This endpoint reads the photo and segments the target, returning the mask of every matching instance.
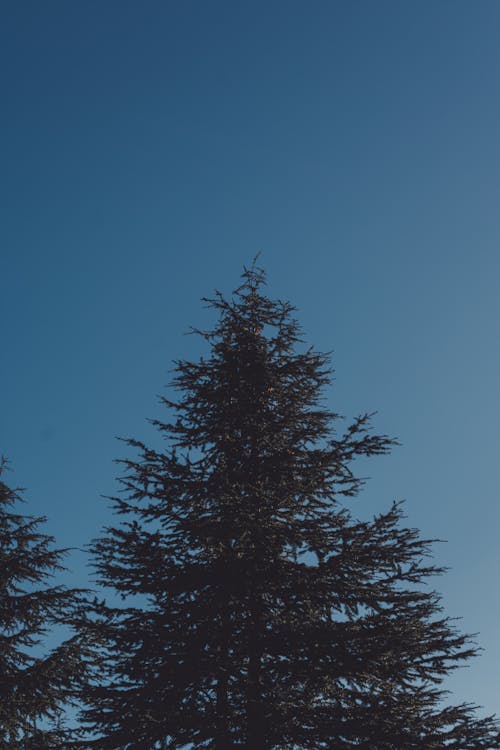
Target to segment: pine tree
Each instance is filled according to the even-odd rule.
[[[103,750],[157,750],[183,747],[258,750],[486,750],[500,747],[498,728],[493,718],[477,718],[473,705],[446,706],[442,682],[448,673],[474,655],[476,649],[442,612],[439,596],[422,585],[441,570],[429,560],[431,542],[404,525],[400,504],[368,520],[357,520],[349,507],[363,482],[353,473],[356,458],[386,454],[394,442],[386,436],[371,434],[368,414],[357,418],[342,434],[337,432],[339,417],[324,406],[323,394],[332,377],[328,356],[303,348],[292,305],[263,295],[264,273],[255,266],[244,272],[242,285],[229,300],[219,294],[207,301],[219,316],[213,331],[199,332],[209,346],[209,355],[196,362],[177,361],[173,386],[179,397],[161,399],[172,418],[153,422],[167,442],[165,450],[155,450],[136,440],[127,441],[139,458],[123,460],[122,493],[112,501],[120,520],[92,545],[100,581],[123,597],[123,606],[96,605],[85,625],[102,644],[100,676],[88,689],[85,719],[93,734],[88,745]]]
[[[10,488],[4,481],[6,461],[0,463],[0,748],[7,750],[61,750],[68,747],[72,739],[64,726],[65,710],[81,686],[82,666],[76,637],[68,640],[42,655],[44,636],[54,628],[73,618],[80,594],[61,585],[48,586],[51,577],[62,570],[62,560],[66,551],[54,549],[52,537],[41,532],[40,527],[46,519],[19,514],[18,506],[22,499],[19,491]]]

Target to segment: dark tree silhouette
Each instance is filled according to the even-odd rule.
[[[17,507],[22,501],[19,491],[12,489],[4,482],[6,461],[0,463],[0,748],[7,750],[62,750],[72,740],[64,725],[65,711],[80,689],[84,671],[76,638],[70,639],[42,655],[43,637],[56,626],[74,617],[79,594],[62,586],[48,586],[52,576],[63,569],[61,563],[66,551],[53,548],[54,539],[39,530],[45,519],[20,514]]]
[[[243,284],[229,300],[218,293],[208,303],[219,315],[213,331],[199,332],[209,345],[209,356],[196,362],[178,361],[173,386],[179,394],[178,400],[162,399],[173,418],[153,423],[168,442],[164,451],[154,450],[135,440],[127,441],[140,457],[122,462],[126,470],[121,480],[124,492],[112,501],[121,521],[92,545],[100,581],[124,597],[123,607],[97,604],[84,625],[102,645],[99,677],[88,690],[85,719],[92,732],[88,745],[101,750],[153,750],[180,747],[259,750],[466,750],[500,748],[498,729],[493,718],[476,718],[474,706],[445,706],[442,679],[476,650],[442,613],[438,595],[421,585],[441,570],[428,561],[431,542],[403,524],[399,504],[367,521],[357,521],[349,509],[350,498],[358,493],[362,483],[354,473],[354,459],[387,453],[394,441],[370,433],[368,414],[357,418],[342,435],[337,433],[338,417],[323,405],[322,395],[332,376],[328,357],[302,346],[291,306],[263,295],[264,274],[254,266],[243,274]]]

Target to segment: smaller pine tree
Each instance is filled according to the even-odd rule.
[[[20,491],[9,487],[4,481],[6,463],[4,459],[0,462],[0,748],[12,750],[61,750],[70,746],[70,733],[65,728],[64,717],[65,711],[76,695],[79,683],[83,676],[79,645],[75,636],[42,654],[43,637],[54,627],[69,623],[80,598],[80,593],[60,585],[49,585],[53,576],[64,569],[61,562],[67,550],[54,548],[54,538],[39,531],[46,518],[19,514],[17,507],[22,501]]]

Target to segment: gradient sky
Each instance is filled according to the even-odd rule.
[[[133,436],[153,443],[157,438],[145,418],[162,416],[157,400],[168,380],[172,359],[199,356],[202,343],[184,335],[190,325],[204,327],[211,321],[199,298],[218,288],[227,293],[238,285],[241,269],[260,250],[271,294],[296,303],[308,343],[334,352],[336,383],[329,393],[331,407],[347,416],[376,409],[375,427],[402,440],[391,456],[369,462],[370,481],[357,503],[359,515],[383,510],[395,499],[406,498],[409,521],[429,536],[449,540],[436,548],[436,560],[452,569],[437,582],[448,615],[463,617],[459,627],[478,635],[484,654],[448,682],[456,696],[500,713],[498,624],[500,619],[498,466],[500,408],[499,303],[500,251],[500,5],[497,1],[401,0],[202,2],[14,0],[0,3],[1,90],[1,378],[0,451],[11,459],[11,481],[26,487],[26,511],[49,516],[46,528],[62,546],[84,546],[111,517],[102,496],[114,492],[117,469],[112,460],[125,454],[114,436]],[[87,583],[84,553],[73,553],[71,582]]]

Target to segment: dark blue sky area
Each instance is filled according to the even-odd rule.
[[[13,480],[26,487],[29,511],[48,515],[48,528],[62,546],[84,546],[110,518],[103,496],[115,491],[113,459],[125,454],[115,435],[157,440],[145,418],[162,416],[158,402],[174,358],[199,356],[202,343],[184,334],[190,326],[207,327],[211,320],[199,297],[238,286],[241,269],[259,251],[269,279],[269,293],[296,303],[307,341],[324,350],[333,350],[338,380],[328,395],[332,408],[346,414],[377,410],[376,429],[398,436],[403,446],[365,469],[372,479],[358,502],[359,514],[385,509],[394,499],[406,498],[409,521],[427,535],[449,540],[436,549],[437,561],[452,568],[436,585],[444,594],[447,614],[463,615],[462,628],[479,633],[485,654],[449,682],[458,697],[500,712],[498,622],[500,615],[498,528],[499,373],[500,4],[490,1],[227,2],[16,2],[2,3],[0,39],[2,82],[1,207],[1,395],[0,450],[11,459]],[[71,558],[76,583],[87,582],[83,553]]]

